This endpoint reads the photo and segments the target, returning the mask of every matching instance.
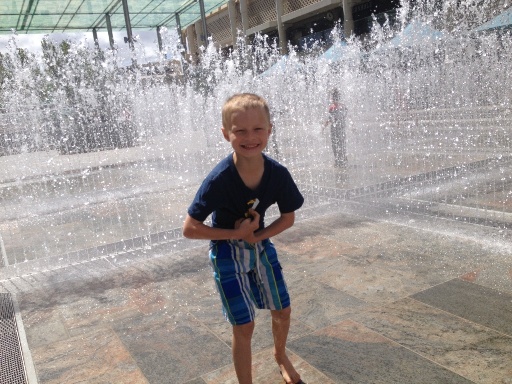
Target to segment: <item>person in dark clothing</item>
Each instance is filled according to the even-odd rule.
[[[324,128],[328,125],[330,125],[330,135],[333,153],[335,162],[334,163],[335,167],[342,167],[346,166],[347,162],[346,133],[346,125],[347,109],[346,105],[342,103],[338,89],[334,89],[331,93],[331,99],[328,111],[329,117],[325,123]]]

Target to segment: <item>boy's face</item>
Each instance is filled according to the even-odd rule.
[[[261,108],[250,108],[244,111],[236,111],[232,113],[230,119],[231,127],[223,127],[222,130],[225,139],[230,142],[234,150],[237,154],[245,157],[249,157],[260,154],[265,148],[268,142],[272,127],[263,109]]]

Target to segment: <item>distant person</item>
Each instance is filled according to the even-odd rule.
[[[272,130],[269,108],[265,100],[255,94],[235,94],[228,99],[222,109],[222,132],[225,139],[230,142],[234,152],[221,161],[204,180],[189,208],[182,232],[186,238],[210,240],[209,256],[216,285],[221,298],[224,315],[233,326],[232,351],[235,370],[240,384],[252,384],[252,367],[251,341],[255,323],[255,308],[271,310],[272,330],[274,338],[274,356],[285,382],[292,384],[304,383],[286,354],[286,345],[290,324],[290,299],[275,248],[270,239],[294,225],[295,211],[301,207],[304,200],[289,172],[284,166],[262,153],[266,146]],[[267,227],[264,223],[265,210],[276,202],[281,215]],[[203,223],[211,213],[211,226]]]
[[[322,132],[328,124],[330,127],[330,136],[332,148],[334,156],[334,167],[345,167],[347,163],[346,134],[346,125],[347,109],[346,105],[342,103],[338,89],[331,90],[329,107],[328,109],[329,117],[325,122]]]
[[[277,139],[277,129],[276,124],[281,130],[283,119],[284,114],[285,116],[286,106],[283,110],[283,108],[278,109],[277,111],[274,109],[272,132],[270,139],[270,146],[272,157],[278,160],[280,156],[278,144]]]

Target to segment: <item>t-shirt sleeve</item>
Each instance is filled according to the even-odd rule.
[[[212,179],[208,178],[203,181],[187,211],[190,216],[195,219],[202,222],[206,220],[209,215],[214,211],[214,207],[211,202],[218,201],[217,196],[216,190]]]
[[[300,208],[303,204],[304,198],[298,188],[287,168],[282,168],[281,183],[280,187],[277,200],[277,204],[281,213],[290,213],[295,211]]]

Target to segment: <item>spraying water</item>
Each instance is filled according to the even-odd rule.
[[[508,31],[473,31],[485,21],[481,12],[469,12],[470,3],[454,8],[452,2],[426,2],[415,8],[403,3],[394,21],[375,22],[371,34],[364,39],[350,38],[344,41],[338,27],[332,33],[333,46],[326,52],[320,43],[308,48],[290,46],[288,55],[280,56],[277,43],[259,35],[249,44],[241,37],[235,49],[227,53],[210,44],[204,49],[199,63],[174,66],[163,60],[150,68],[137,65],[137,50],[131,67],[121,67],[115,52],[106,52],[80,44],[44,42],[41,57],[17,49],[15,36],[11,39],[9,55],[1,57],[4,70],[1,96],[0,227],[3,277],[27,272],[29,264],[44,269],[50,259],[66,264],[179,240],[185,211],[202,178],[230,149],[220,133],[220,110],[225,98],[237,92],[256,92],[269,100],[275,130],[267,152],[289,168],[307,197],[306,210],[335,202],[354,201],[364,205],[445,217],[509,229],[512,219],[511,164],[512,76],[505,63],[512,62],[512,40]],[[349,166],[342,170],[334,169],[330,138],[320,130],[325,119],[331,89],[338,88],[348,109],[347,141]],[[475,17],[458,17],[470,13]]]

